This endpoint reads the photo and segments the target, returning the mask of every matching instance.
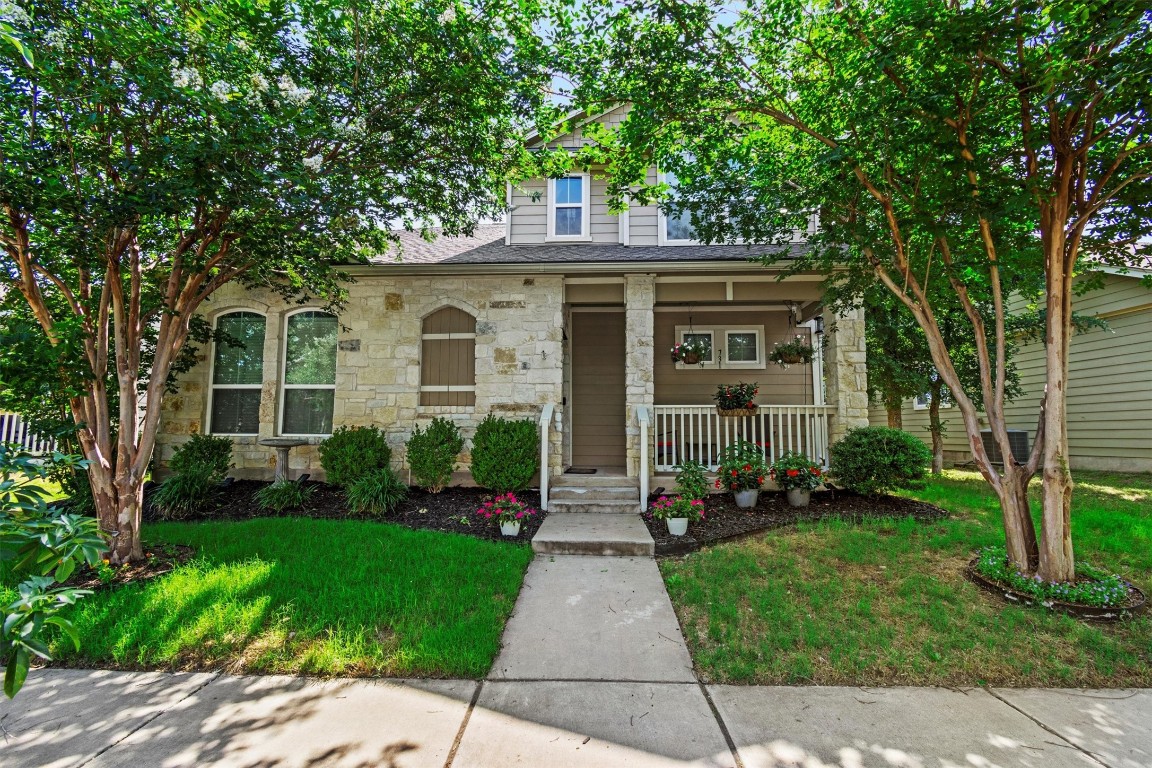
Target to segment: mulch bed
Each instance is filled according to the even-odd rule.
[[[731,494],[711,494],[705,500],[705,520],[689,524],[688,534],[681,536],[669,535],[665,521],[644,519],[654,540],[657,555],[681,555],[696,551],[702,547],[771,529],[783,527],[805,520],[813,521],[831,518],[859,521],[874,518],[912,518],[922,521],[934,521],[948,517],[946,511],[927,503],[891,496],[867,497],[846,491],[813,492],[808,508],[789,507],[784,492],[761,492],[757,506],[749,510],[738,508]]]
[[[195,552],[189,545],[163,544],[145,547],[145,560],[117,567],[107,566],[103,569],[87,567],[80,568],[63,586],[74,588],[97,590],[150,579],[164,574],[193,559]]]
[[[542,523],[546,513],[540,512],[522,522],[520,534],[516,538],[502,536],[497,525],[477,516],[476,511],[483,501],[491,499],[493,495],[490,491],[474,488],[451,487],[438,494],[431,494],[419,488],[410,488],[408,498],[389,514],[381,518],[371,518],[412,528],[462,534],[495,541],[516,542],[529,542]],[[320,482],[307,482],[314,490],[302,508],[286,511],[280,514],[260,507],[254,495],[268,482],[240,480],[222,486],[199,513],[182,520],[243,520],[268,517],[306,517],[324,519],[347,519],[351,516],[347,509],[343,492],[339,487]],[[516,494],[518,499],[539,511],[540,493],[527,490]],[[145,520],[159,520],[158,515],[146,504]]]

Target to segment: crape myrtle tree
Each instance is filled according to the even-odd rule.
[[[1066,404],[1073,276],[1086,259],[1117,265],[1141,258],[1152,223],[1152,123],[1148,114],[1152,76],[1152,11],[1144,0],[1035,2],[1028,0],[959,2],[750,0],[735,8],[709,0],[643,0],[622,4],[607,0],[558,0],[553,27],[561,66],[575,83],[574,102],[590,110],[631,101],[628,119],[585,155],[607,165],[613,199],[654,199],[669,191],[660,185],[644,185],[643,169],[654,159],[676,173],[680,185],[668,209],[690,212],[700,240],[779,243],[816,211],[821,225],[793,270],[843,268],[832,279],[841,297],[860,294],[878,281],[896,297],[923,330],[935,369],[954,400],[977,466],[1001,502],[1010,560],[1023,571],[1053,582],[1074,579]],[[1003,413],[1008,392],[1009,296],[1043,292],[1046,385],[1031,455],[1021,463],[1012,458]],[[943,334],[935,300],[942,283],[961,308],[979,365],[979,387],[966,386]],[[1044,481],[1039,542],[1030,512],[1026,486],[1038,471]],[[979,400],[1006,464],[994,467],[980,440]]]
[[[316,297],[338,304],[342,297],[340,265],[383,252],[393,239],[388,228],[441,226],[448,233],[467,232],[478,219],[502,210],[503,180],[517,159],[518,134],[540,97],[531,24],[537,14],[531,0],[477,2],[213,0],[188,4],[174,0],[61,0],[39,3],[5,0],[5,21],[21,45],[0,45],[0,294],[19,293],[37,329],[52,346],[69,344],[76,350],[42,375],[67,379],[68,402],[88,471],[101,527],[111,536],[110,557],[116,563],[139,558],[142,485],[155,445],[165,381],[187,343],[194,314],[220,287],[230,282],[267,287],[290,299]]]

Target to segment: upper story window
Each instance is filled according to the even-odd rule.
[[[585,174],[573,174],[561,178],[549,180],[548,211],[548,240],[589,240],[589,208],[590,190],[589,177]]]
[[[660,239],[663,244],[693,244],[697,242],[694,228],[692,224],[690,211],[683,210],[675,214],[667,213],[661,210],[661,222]],[[672,198],[676,196],[675,190],[678,184],[677,175],[671,171],[664,171],[663,176],[664,180],[672,189]]]
[[[285,340],[283,395],[281,399],[282,414],[281,433],[287,435],[329,435],[332,431],[336,371],[338,322],[335,316],[321,311],[305,310],[288,316]]]
[[[212,362],[209,414],[210,433],[220,435],[256,435],[259,431],[259,410],[263,377],[264,348],[266,327],[266,317],[255,312],[239,311],[218,316],[215,323],[216,330],[225,335],[225,339],[214,342]]]
[[[476,319],[468,313],[455,307],[444,307],[428,315],[423,321],[422,336],[420,402],[421,406],[475,406],[475,353]]]

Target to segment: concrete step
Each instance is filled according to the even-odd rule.
[[[603,515],[569,514],[556,510],[550,512],[532,540],[532,551],[543,554],[566,555],[595,555],[649,557],[654,556],[654,542],[645,525],[638,515]]]
[[[562,474],[550,478],[550,487],[555,488],[581,487],[585,488],[592,487],[616,487],[639,488],[639,478],[614,475],[593,474],[589,475],[578,475]]]
[[[627,500],[611,499],[583,499],[550,498],[549,503],[550,512],[589,514],[609,514],[613,515],[638,514],[639,510],[639,502],[638,497]]]
[[[549,493],[550,499],[555,500],[563,499],[572,500],[634,501],[635,503],[638,499],[638,489],[634,487],[613,486],[603,487],[580,487],[563,486],[550,488]]]

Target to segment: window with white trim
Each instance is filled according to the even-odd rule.
[[[246,311],[225,313],[215,319],[215,330],[224,337],[213,342],[209,415],[210,433],[218,435],[256,435],[259,431],[259,410],[262,386],[266,319],[262,314]]]
[[[692,338],[703,342],[706,350],[697,365],[688,365],[682,362],[676,364],[677,368],[692,368],[702,364],[704,368],[765,369],[764,338],[764,326],[740,327],[708,326],[704,327],[676,326],[675,331],[677,342],[682,343]]]
[[[660,241],[664,244],[697,244],[696,233],[691,218],[691,212],[687,210],[682,210],[672,216],[661,208],[660,217]],[[663,181],[671,187],[671,197],[675,200],[678,178],[674,172],[665,170],[663,174]]]
[[[925,392],[913,398],[913,406],[914,410],[928,410],[930,407],[930,392]],[[940,401],[940,408],[950,408],[955,406],[949,389],[946,386],[941,388]]]
[[[590,180],[587,174],[574,174],[563,177],[549,180],[547,237],[551,240],[581,240],[589,238]]]
[[[422,330],[420,405],[425,406],[475,406],[475,353],[476,319],[464,310],[449,306],[437,310],[423,319]]]
[[[283,385],[281,435],[331,435],[332,429],[336,373],[338,321],[334,315],[316,310],[304,310],[290,315],[286,323]]]

